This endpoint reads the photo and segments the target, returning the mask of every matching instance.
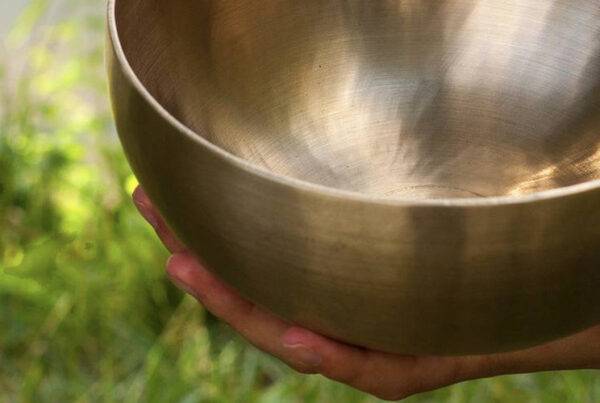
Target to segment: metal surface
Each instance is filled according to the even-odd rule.
[[[246,296],[285,318],[344,341],[391,352],[429,354],[457,354],[502,351],[538,344],[600,322],[600,45],[600,2],[596,0],[456,0],[452,1],[266,0],[173,1],[147,0],[111,0],[109,6],[109,70],[116,119],[125,150],[141,182],[178,234],[224,279]]]

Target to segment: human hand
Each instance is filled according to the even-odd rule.
[[[397,355],[368,350],[340,343],[284,321],[244,299],[205,268],[177,239],[167,226],[142,189],[138,187],[132,196],[139,211],[154,228],[165,246],[173,253],[167,265],[168,275],[177,286],[194,297],[212,313],[227,323],[257,348],[280,359],[294,369],[304,374],[319,374],[385,400],[399,400],[415,394],[430,391],[464,381],[501,375],[556,370],[579,369],[600,369],[600,325],[578,334],[538,347],[516,352],[480,356],[446,357],[425,356],[421,357]]]

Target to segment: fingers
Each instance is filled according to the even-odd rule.
[[[182,252],[186,250],[184,246],[177,238],[175,234],[171,231],[146,194],[141,187],[138,186],[132,195],[134,203],[141,214],[155,230],[157,234],[167,249],[173,253]]]
[[[318,355],[311,351],[296,346],[288,348],[283,346],[279,340],[281,336],[289,327],[287,323],[242,298],[229,287],[224,284],[200,264],[196,258],[192,256],[169,228],[151,202],[142,188],[138,186],[133,194],[133,200],[140,213],[153,227],[161,240],[170,251],[175,254],[170,258],[167,267],[168,273],[174,283],[201,302],[210,311],[216,316],[228,323],[246,339],[260,349],[283,360],[295,369],[304,373],[315,373],[321,359]]]
[[[140,212],[153,227],[167,248],[174,253],[168,264],[168,273],[174,283],[193,296],[215,315],[228,323],[251,343],[260,349],[279,358],[298,371],[304,373],[320,373],[331,379],[387,400],[398,400],[414,394],[429,391],[467,380],[511,373],[533,372],[544,370],[587,368],[599,368],[600,361],[600,326],[582,333],[547,345],[519,352],[486,356],[458,357],[425,357],[401,356],[366,350],[337,342],[304,329],[293,326],[246,300],[222,282],[189,253],[168,227],[141,188],[137,188],[133,196],[136,205]]]
[[[463,381],[509,373],[530,372],[553,369],[584,368],[593,346],[598,345],[600,338],[600,327],[564,340],[521,352],[484,356],[456,357],[425,357],[403,356],[371,351],[337,342],[304,329],[291,325],[245,300],[208,271],[190,254],[178,254],[169,261],[168,270],[173,280],[207,307],[213,313],[227,322],[245,338],[260,349],[281,359],[293,368],[303,373],[319,373],[331,379],[386,400],[399,400],[415,394],[430,391]]]
[[[300,328],[292,328],[283,335],[282,340],[284,344],[295,344],[304,345],[320,354],[323,360],[319,370],[321,374],[331,379],[348,385],[365,392],[386,400],[397,400],[405,398],[414,394],[433,390],[465,379],[460,378],[467,375],[463,370],[463,358],[420,357],[396,355],[367,350],[343,344],[315,334]]]
[[[222,319],[251,343],[260,349],[282,360],[296,370],[305,374],[320,373],[329,378],[349,385],[378,397],[391,400],[403,398],[416,393],[435,389],[456,382],[460,377],[458,361],[453,359],[405,357],[369,351],[337,342],[304,329],[293,326],[246,300],[220,280],[208,270],[192,255],[188,253],[176,254],[169,260],[167,270],[174,283],[194,297],[216,316]]]
[[[323,359],[318,354],[303,346],[284,346],[280,340],[282,335],[290,328],[289,324],[242,298],[233,290],[222,282],[203,266],[189,253],[175,254],[169,261],[167,270],[174,283],[197,299],[212,313],[227,323],[251,343],[262,350],[281,359],[293,368],[303,373],[316,373]]]

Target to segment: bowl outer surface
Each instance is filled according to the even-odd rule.
[[[284,318],[345,342],[394,353],[455,355],[506,351],[531,346],[581,330],[600,321],[600,192],[595,189],[520,203],[473,204],[384,203],[325,192],[265,176],[188,134],[141,87],[125,63],[112,29],[108,57],[111,94],[119,134],[134,173],[174,230],[191,249],[200,255],[210,268],[249,299]]]

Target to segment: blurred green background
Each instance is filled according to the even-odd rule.
[[[283,365],[248,346],[167,282],[162,271],[167,254],[133,207],[129,197],[136,184],[118,144],[109,108],[103,62],[104,42],[104,2],[97,0],[1,0],[0,16],[0,402],[376,402],[373,398],[315,376],[298,376]],[[596,372],[582,371],[506,377],[467,383],[410,399],[409,402],[572,402],[600,402],[600,378]]]

